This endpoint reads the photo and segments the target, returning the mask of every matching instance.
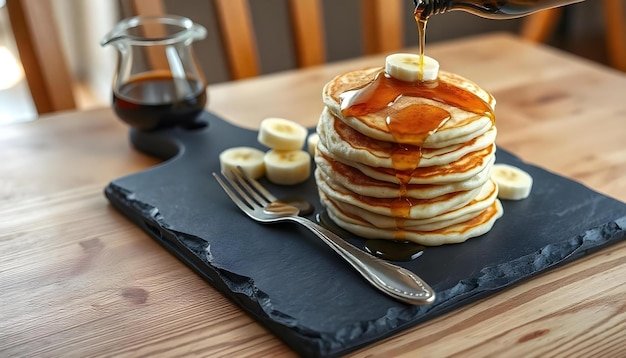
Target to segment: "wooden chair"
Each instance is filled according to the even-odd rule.
[[[623,0],[603,0],[603,6],[604,16],[606,27],[606,42],[609,64],[613,67],[622,71],[626,72],[626,25],[625,25]],[[524,21],[521,32],[522,37],[534,42],[543,42],[547,41],[553,32],[556,25],[562,13],[562,8],[556,8],[547,10],[528,16]]]
[[[258,50],[249,7],[249,0],[213,0],[227,59],[232,79],[240,79],[259,75],[260,71]],[[287,2],[291,23],[298,67],[305,67],[318,65],[325,62],[325,54],[324,21],[321,0],[288,0]],[[390,51],[401,48],[403,44],[402,31],[404,25],[402,20],[403,0],[362,0],[362,15],[364,50],[366,54]],[[134,13],[145,15],[160,15],[166,12],[161,0],[132,0]]]
[[[53,16],[53,10],[50,0],[7,0],[6,5],[26,79],[37,111],[40,114],[76,108],[75,98],[73,92],[73,81],[71,77]]]
[[[51,0],[7,0],[7,8],[27,81],[38,113],[42,114],[57,111],[77,108],[73,90],[74,82],[70,74],[54,18]],[[240,79],[260,75],[258,52],[248,0],[212,0],[214,5],[226,56],[232,79]],[[325,63],[325,43],[321,0],[288,0],[289,11],[294,36],[297,64],[300,68]],[[363,0],[363,14],[364,47],[366,53],[389,51],[402,47],[402,0]],[[162,0],[131,0],[134,13],[140,15],[158,15],[166,13]]]

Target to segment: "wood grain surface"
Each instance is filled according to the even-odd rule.
[[[102,192],[110,180],[156,165],[158,161],[131,149],[126,128],[108,108],[81,112],[63,112],[28,123],[0,127],[0,356],[65,356],[295,356],[291,350],[167,252],[109,205]],[[466,76],[494,94],[497,104],[498,144],[528,161],[581,182],[602,193],[626,202],[626,75],[545,47],[525,43],[510,35],[494,34],[428,46],[426,52],[440,61],[442,69]],[[356,352],[351,356],[463,357],[626,356],[626,241],[472,304]],[[376,56],[211,86],[208,109],[239,125],[254,129],[265,116],[282,116],[313,126],[322,109],[321,90],[323,84],[338,73],[355,68],[383,65],[384,56]]]

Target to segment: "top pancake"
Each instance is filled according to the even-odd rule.
[[[468,111],[447,103],[430,99],[403,95],[396,98],[392,105],[377,111],[363,115],[346,117],[342,115],[342,97],[356,89],[363,88],[372,82],[381,72],[383,68],[370,68],[340,74],[326,84],[323,90],[323,100],[329,111],[336,117],[355,130],[371,138],[384,141],[416,145],[426,148],[441,148],[456,144],[466,143],[487,131],[493,124],[493,117],[488,114],[480,114]],[[413,105],[436,107],[449,113],[449,119],[438,128],[427,136],[424,141],[417,143],[414,138],[404,138],[396,136],[388,126],[388,117]],[[495,99],[487,92],[474,83],[462,77],[443,71],[439,71],[438,84],[462,89],[482,103],[493,112],[495,105]]]

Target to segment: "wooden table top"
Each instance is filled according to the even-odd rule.
[[[125,128],[109,108],[55,114],[32,122],[0,127],[0,356],[294,356],[293,351],[200,278],[109,205],[102,190],[111,180],[155,165],[159,161],[132,150]],[[428,46],[427,53],[440,61],[442,69],[470,78],[495,95],[497,103],[498,144],[525,160],[581,182],[602,193],[626,202],[626,75],[554,50],[525,43],[509,34],[494,34]],[[355,356],[559,356],[626,356],[626,242],[622,242],[351,354]],[[384,56],[375,56],[209,87],[209,109],[237,124],[253,129],[265,117],[280,115],[313,127],[322,108],[321,89],[324,83],[342,71],[384,63]]]

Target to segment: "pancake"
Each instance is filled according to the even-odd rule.
[[[438,166],[451,163],[472,152],[492,146],[497,134],[496,126],[492,126],[485,132],[476,132],[477,136],[465,143],[452,145],[440,148],[424,148],[417,146],[383,141],[372,139],[353,129],[337,118],[326,107],[321,116],[317,128],[320,140],[329,151],[345,160],[357,162],[370,166],[398,169],[398,159],[403,160],[409,159],[413,163],[417,163],[417,167]]]
[[[331,113],[352,128],[370,138],[384,141],[418,145],[425,148],[440,148],[455,144],[461,144],[471,140],[476,137],[476,133],[485,132],[493,126],[493,118],[487,113],[482,115],[464,110],[450,104],[423,98],[408,96],[399,96],[392,104],[381,110],[356,117],[352,116],[344,117],[342,113],[342,101],[347,101],[346,96],[351,91],[364,87],[373,81],[377,75],[381,74],[382,68],[372,68],[344,73],[338,76],[326,84],[323,90],[323,102]],[[432,133],[422,142],[416,143],[410,139],[406,140],[399,138],[392,133],[388,125],[387,118],[394,113],[414,105],[431,106],[443,109],[450,114],[450,118],[436,132]],[[495,98],[472,82],[457,75],[443,71],[439,71],[438,83],[452,87],[461,88],[479,99],[487,108],[486,112],[493,112],[495,105]]]
[[[438,245],[461,242],[488,232],[504,211],[498,198],[498,187],[490,178],[496,154],[495,99],[474,83],[454,74],[440,71],[436,81],[405,82],[390,77],[380,68],[371,68],[339,74],[323,88],[324,109],[321,113],[317,127],[319,139],[314,157],[316,166],[315,177],[321,202],[331,219],[340,227],[364,238],[399,240],[408,240],[425,245]]]
[[[327,149],[320,140],[317,147],[320,154],[357,169],[368,177],[382,181],[399,184],[435,184],[452,183],[470,179],[495,162],[495,144],[492,144],[487,148],[467,154],[455,162],[442,166],[418,168],[408,171],[400,171],[387,168],[373,167],[356,162],[349,161],[341,158]]]
[[[481,188],[455,192],[428,199],[417,199],[404,196],[397,198],[379,198],[359,195],[347,189],[340,183],[328,176],[322,171],[316,168],[315,175],[319,191],[333,200],[344,202],[356,206],[373,213],[386,216],[398,217],[405,219],[419,219],[430,218],[466,205],[474,199],[479,193]]]
[[[492,228],[495,221],[503,215],[503,210],[500,201],[496,199],[493,204],[476,216],[466,221],[448,226],[444,228],[431,231],[422,231],[405,228],[397,230],[382,229],[371,226],[366,221],[361,221],[357,224],[346,222],[336,215],[335,209],[331,206],[326,207],[328,215],[337,225],[346,230],[364,238],[375,239],[405,240],[428,246],[437,246],[447,244],[461,243],[471,238],[480,236],[488,232]]]
[[[321,196],[321,202],[325,207],[332,206],[336,216],[345,222],[358,225],[365,222],[375,228],[396,230],[404,228],[417,231],[431,231],[441,229],[451,225],[463,222],[475,217],[481,212],[487,209],[497,198],[498,191],[497,187],[493,181],[489,180],[481,189],[478,195],[470,202],[466,205],[434,217],[422,219],[400,219],[393,217],[376,214],[345,202],[335,201],[322,193]]]
[[[323,171],[328,176],[340,183],[347,189],[357,194],[362,195],[380,198],[397,198],[403,195],[414,198],[421,199],[428,199],[454,192],[471,190],[480,187],[488,181],[492,164],[490,162],[483,170],[467,179],[459,181],[440,184],[407,184],[403,186],[393,183],[377,180],[365,175],[355,168],[333,159],[319,151],[314,160],[318,169]]]

